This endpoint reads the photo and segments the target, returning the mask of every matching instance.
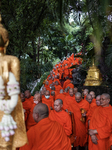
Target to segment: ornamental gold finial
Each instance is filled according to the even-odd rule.
[[[102,77],[99,69],[95,66],[94,59],[92,61],[92,65],[89,69],[87,74],[88,74],[86,78],[85,83],[84,85],[87,86],[100,86],[102,82]]]

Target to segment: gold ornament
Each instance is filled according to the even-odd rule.
[[[93,59],[93,63],[91,67],[89,68],[87,78],[86,78],[84,86],[100,86],[102,82],[102,76],[99,69],[95,66],[94,61]]]

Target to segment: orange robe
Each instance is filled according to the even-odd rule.
[[[33,117],[33,110],[36,104],[34,104],[36,103],[32,104],[32,109],[31,107],[30,112],[26,122],[26,129],[28,130],[33,126],[37,124],[34,120]]]
[[[87,113],[89,110],[89,104],[86,100],[82,99],[79,103],[76,104],[81,108],[85,109]]]
[[[100,107],[96,105],[96,106],[90,108],[86,116],[87,116],[87,120],[90,120],[96,108]]]
[[[70,95],[68,101],[65,102],[68,102],[68,108],[67,106],[68,110],[69,111],[73,112],[75,121],[75,125],[76,137],[76,141],[74,143],[74,147],[81,145],[79,146],[85,146],[85,144],[87,140],[86,129],[86,125],[81,121],[80,120],[81,116],[82,117],[80,109],[81,107],[82,109],[84,105],[83,101],[80,105],[82,106],[79,106],[77,102],[75,100],[75,96],[71,97]],[[84,108],[86,109],[87,107],[86,105]]]
[[[54,83],[56,81],[58,81],[59,85],[61,85],[60,81],[58,80],[60,79],[54,79]]]
[[[68,66],[65,66],[64,71],[64,77],[70,76],[69,75],[70,71],[69,72]]]
[[[67,84],[66,88],[69,87],[73,89],[74,87],[75,86],[71,83]]]
[[[55,85],[55,91],[58,93],[60,93],[60,90],[63,89],[60,85]]]
[[[63,71],[64,70],[63,67],[60,66],[59,69],[59,79],[63,78],[62,77]]]
[[[72,81],[68,79],[64,82],[63,87],[63,89],[65,89],[67,85]]]
[[[66,136],[70,136],[71,133],[72,135],[72,126],[71,119],[68,113],[63,110],[59,112],[54,111],[56,110],[51,110],[50,115],[49,113],[49,118],[54,121],[56,121],[61,124],[64,129],[66,134],[68,135]]]
[[[44,96],[44,98],[42,98],[42,103],[43,103],[49,106],[49,107],[53,107],[54,104],[53,97],[50,96],[47,100]]]
[[[92,99],[92,102],[88,105],[90,105],[90,109],[95,106],[96,106],[96,101],[95,103]]]
[[[96,99],[94,99],[96,98],[92,99],[92,102],[96,104]]]
[[[46,90],[51,91],[50,87],[48,87],[50,86],[45,84],[44,87],[46,87]]]
[[[39,122],[27,132],[27,135],[29,143],[20,148],[20,150],[71,150],[71,145],[70,140],[67,136],[63,128],[58,122],[52,121],[48,118],[45,118],[43,119]]]
[[[111,134],[112,118],[111,113],[112,115],[112,107],[110,104],[109,107],[104,107],[98,106],[100,107],[96,108],[91,118],[90,123],[90,129],[94,129],[92,130],[96,129],[98,133],[99,134],[96,134],[98,141],[97,140],[98,144],[94,144],[92,141],[90,135],[89,138],[89,150],[108,150],[109,148],[109,138]]]
[[[32,102],[28,100],[25,100],[23,103],[22,101],[23,109],[25,109],[25,114],[24,112],[25,118],[25,122],[27,119],[28,115],[29,115],[32,104]]]
[[[52,84],[53,81],[51,80],[47,81],[49,82],[49,88],[51,83]]]
[[[27,99],[26,97],[25,100],[27,100],[31,102],[33,105],[33,96],[31,96],[31,97]]]
[[[84,100],[86,100],[86,94],[84,97]]]
[[[55,100],[57,99],[61,99],[64,103],[65,95],[62,93],[58,94],[57,93]]]
[[[74,104],[75,100],[75,96],[73,96],[75,95],[71,96],[68,94],[67,94],[64,100],[63,107],[64,110],[69,109],[67,110],[71,109],[69,107],[69,102],[72,103],[73,102]]]

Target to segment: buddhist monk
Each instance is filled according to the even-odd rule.
[[[50,96],[50,92],[48,91],[45,92],[45,96],[46,97],[42,98],[42,103],[44,103],[50,107],[52,109],[54,102],[53,101],[53,97]]]
[[[32,104],[31,102],[25,99],[25,97],[24,93],[21,93],[20,95],[23,107],[24,110],[25,120],[26,121],[30,111]]]
[[[29,100],[32,104],[33,102],[33,96],[31,96],[31,94],[29,90],[26,90],[25,92],[25,96],[26,100]]]
[[[90,105],[90,109],[91,108],[95,106],[96,106],[96,102],[93,101],[92,95],[88,94],[86,97],[86,99]]]
[[[67,96],[65,97],[64,102],[63,108],[66,110],[69,110],[69,103],[75,102],[75,96],[73,92],[73,91],[72,87],[70,90],[69,88],[69,92]]]
[[[76,119],[78,120],[75,120],[76,124],[76,137],[77,135],[76,142],[74,144],[75,147],[76,145],[77,149],[78,150],[79,150],[79,146],[85,146],[85,145],[87,141],[87,137],[86,130],[87,132],[86,127],[86,123],[81,120],[84,115],[85,117],[85,114],[89,109],[89,105],[87,101],[83,99],[82,98],[81,93],[77,92],[75,95],[75,99],[77,104],[77,117]],[[79,110],[80,110],[82,109],[86,110],[86,112],[84,111],[82,114],[81,110],[79,114]],[[74,109],[76,109],[75,107]],[[75,113],[74,115],[76,115]],[[86,150],[86,147],[85,148]]]
[[[33,117],[35,121],[37,124],[31,128],[30,129],[27,133],[28,140],[28,144],[27,144],[20,148],[20,150],[53,150],[71,150],[71,145],[70,140],[67,136],[63,128],[58,122],[54,121],[52,121],[48,118],[49,114],[47,105],[40,103],[36,105],[33,111]]]
[[[67,84],[65,88],[69,87],[73,89],[74,89],[73,81],[72,81],[68,84]]]
[[[87,116],[87,119],[89,125],[89,123],[91,118],[96,108],[98,108],[100,105],[101,95],[98,95],[96,98],[96,106],[93,107],[89,109]]]
[[[64,93],[65,96],[69,96],[69,91],[70,87],[66,87],[68,88],[65,88]]]
[[[27,131],[33,126],[36,124],[36,123],[33,118],[32,113],[33,115],[33,110],[36,104],[41,103],[41,96],[38,92],[38,94],[35,94],[33,99],[34,103],[33,103],[31,108],[30,111],[29,115],[26,122],[26,127]]]
[[[39,92],[40,91],[35,91],[35,94],[38,94]]]
[[[89,93],[92,97],[92,102],[96,103],[95,94],[95,92],[94,91],[90,91],[90,93]]]
[[[55,90],[58,94],[62,88],[63,89],[59,84],[58,81],[55,81]]]
[[[57,81],[58,81],[59,85],[61,85],[61,84],[58,78],[58,75],[55,75],[54,78],[54,82]]]
[[[112,115],[112,108],[110,104],[109,106],[110,99],[110,95],[106,93],[105,93],[101,95],[100,106],[97,108],[95,110],[92,116],[90,121],[89,138],[89,150],[108,150],[110,148],[109,145],[109,138],[112,132],[111,127],[112,129],[112,118],[111,113]]]
[[[47,88],[45,89],[50,91],[49,83],[50,82],[46,81],[44,87],[45,87]]]
[[[74,95],[78,92],[78,88],[74,87],[76,88],[73,89]]]
[[[55,100],[55,91],[51,91],[51,96],[53,99],[54,102]]]
[[[57,99],[56,101],[55,99],[54,106],[54,110],[51,111],[49,115],[49,118],[54,121],[56,121],[60,123],[64,129],[67,136],[71,136],[70,135],[72,132],[72,128],[71,119],[69,115],[66,111],[62,110],[63,105],[63,101],[61,99]]]
[[[87,94],[88,96],[89,90],[88,89],[84,89],[83,93],[84,97],[85,101],[86,99]]]
[[[65,89],[68,83],[69,84],[71,81],[68,76],[64,78],[66,79],[66,80],[63,85],[63,89],[65,90]]]
[[[64,103],[65,96],[63,90],[64,89],[61,89],[59,94],[57,95],[55,100],[57,99],[61,99]]]

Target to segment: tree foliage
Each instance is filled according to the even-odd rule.
[[[112,60],[112,54],[111,50],[112,40],[112,32],[110,32],[112,28],[112,14],[111,16],[112,8],[112,1],[108,0],[75,0],[32,0],[34,1],[28,0],[2,0],[1,4],[2,22],[9,32],[10,43],[7,49],[7,54],[14,55],[20,59],[21,63],[21,84],[22,90],[26,89],[28,83],[32,82],[41,76],[45,72],[51,70],[53,61],[58,58],[62,59],[71,53],[75,53],[81,50],[84,56],[84,65],[89,66],[93,57],[96,56],[96,59],[99,60],[101,56],[102,49],[106,50],[105,59],[105,64],[107,63],[110,68]],[[105,48],[102,43],[104,37],[108,37],[110,40]],[[112,71],[109,71],[109,78]],[[99,66],[100,61],[96,61]]]

